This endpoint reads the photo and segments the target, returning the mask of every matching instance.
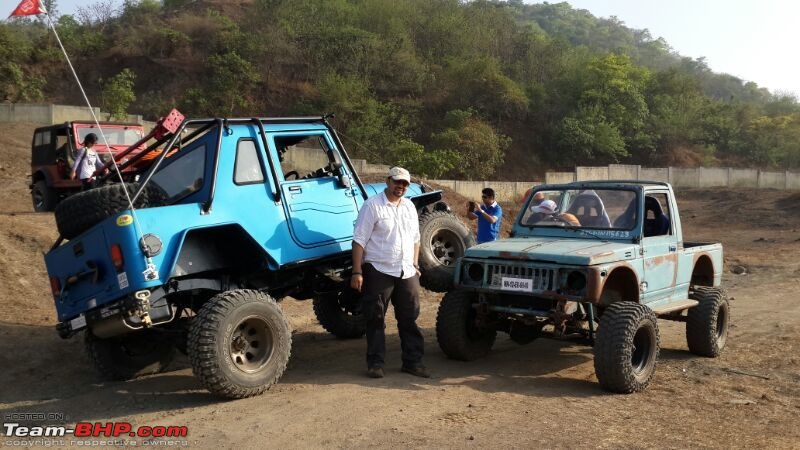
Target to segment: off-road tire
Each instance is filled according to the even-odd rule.
[[[491,350],[496,338],[497,332],[494,328],[479,329],[476,325],[477,312],[472,306],[473,302],[477,301],[475,293],[465,290],[454,290],[446,294],[439,306],[436,322],[436,333],[439,346],[444,353],[451,359],[466,361],[474,360],[486,356]]]
[[[366,332],[366,316],[362,314],[358,303],[360,297],[356,291],[348,289],[344,291],[321,294],[316,294],[313,299],[313,309],[319,323],[324,329],[340,339],[356,339],[362,337]]]
[[[32,205],[35,212],[46,212],[53,211],[58,202],[58,196],[54,189],[49,186],[45,180],[37,180],[34,184],[31,190]]]
[[[188,343],[188,356],[195,375],[210,392],[221,397],[234,399],[250,397],[261,394],[278,381],[286,368],[291,353],[291,334],[289,325],[279,305],[269,295],[253,290],[232,290],[215,295],[201,308],[190,324]]]
[[[696,300],[700,303],[687,311],[686,330],[687,344],[691,353],[701,356],[710,357],[718,357],[725,346],[730,324],[730,310],[729,303],[723,290],[719,288],[707,287],[695,287],[689,298]]]
[[[164,371],[174,357],[174,348],[167,342],[160,339],[147,329],[111,338],[98,338],[87,329],[85,335],[84,342],[87,355],[94,368],[104,379],[117,381],[133,379],[142,376],[155,374]]]
[[[420,237],[420,243],[419,264],[421,273],[420,283],[422,287],[435,292],[445,292],[452,288],[456,261],[465,254],[466,249],[476,244],[475,237],[465,225],[453,214],[445,211],[432,211],[421,215],[419,219]]]
[[[108,217],[130,208],[122,183],[107,185],[75,194],[63,200],[55,209],[55,218],[57,227],[61,236],[67,239],[73,239],[85,231]],[[166,200],[164,192],[159,188],[149,184],[133,204],[137,208],[163,205]],[[139,183],[128,183],[126,185],[131,196],[139,189]]]
[[[594,365],[597,378],[602,388],[609,391],[619,393],[630,393],[644,390],[652,380],[658,360],[660,339],[656,314],[646,306],[631,302],[618,302],[607,307],[601,318],[594,349]]]

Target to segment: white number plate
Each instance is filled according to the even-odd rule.
[[[516,278],[508,277],[503,277],[502,280],[501,289],[504,290],[526,292],[531,292],[533,287],[533,282],[529,279]]]
[[[81,314],[81,315],[75,318],[70,321],[70,326],[72,330],[78,330],[86,326],[86,321],[85,316]]]
[[[126,272],[122,272],[117,275],[119,288],[121,290],[126,288],[130,285],[129,284]]]

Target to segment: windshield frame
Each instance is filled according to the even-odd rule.
[[[136,139],[129,143],[123,142],[111,142],[109,139],[109,146],[114,147],[128,147],[140,141],[145,135],[143,127],[138,125],[105,124],[101,122],[100,128],[105,133],[112,131],[121,131],[125,133],[131,132],[135,132],[137,136]],[[98,135],[98,142],[94,145],[104,147],[105,145],[96,124],[73,124],[73,137],[76,148],[82,147],[84,137],[89,133],[94,133]]]
[[[612,240],[636,241],[640,238],[643,220],[642,215],[643,190],[641,186],[631,185],[626,186],[614,185],[602,185],[587,183],[585,184],[553,185],[540,185],[534,188],[525,200],[524,205],[520,210],[514,223],[514,235],[565,236],[568,232],[570,236],[578,236],[585,238]],[[596,194],[601,191],[627,191],[634,194],[629,206],[635,210],[635,220],[630,228],[619,228],[576,225],[561,221],[549,223],[554,225],[546,225],[524,222],[532,205],[534,196],[539,192],[553,192],[560,191],[556,211],[560,213],[565,212],[575,198],[592,190]],[[619,214],[611,220],[611,225],[618,218],[623,214]],[[571,198],[562,194],[567,191],[571,191]],[[627,214],[627,210],[622,213]]]

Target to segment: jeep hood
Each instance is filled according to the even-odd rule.
[[[581,239],[551,238],[513,238],[484,243],[467,249],[465,257],[513,260],[537,261],[549,263],[573,265],[594,265],[634,259],[638,252],[636,244],[590,239]]]

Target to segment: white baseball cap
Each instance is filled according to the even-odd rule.
[[[390,169],[388,173],[389,177],[396,181],[404,180],[410,184],[410,175],[409,171],[399,166],[395,166]]]
[[[556,210],[557,206],[555,202],[551,200],[544,200],[538,205],[532,207],[532,211],[535,213],[553,214]]]

